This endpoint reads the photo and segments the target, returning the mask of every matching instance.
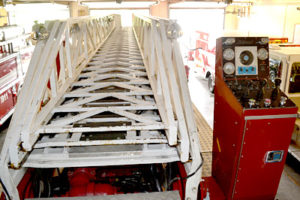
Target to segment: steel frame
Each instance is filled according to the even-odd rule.
[[[41,168],[101,166],[160,163],[179,161],[184,162],[187,174],[194,174],[187,179],[186,190],[186,199],[196,199],[201,176],[200,144],[193,114],[184,68],[177,40],[178,26],[174,21],[133,16],[133,28],[120,28],[120,16],[112,15],[100,19],[82,18],[71,19],[66,21],[53,21],[46,26],[49,31],[48,38],[37,43],[21,93],[12,119],[1,155],[1,169],[0,176],[6,187],[12,199],[19,199],[16,187],[24,174],[26,167]]]
[[[40,128],[40,126],[46,119],[49,113],[68,89],[70,85],[77,77],[98,49],[103,44],[114,29],[120,25],[120,16],[112,15],[98,19],[89,17],[75,18],[64,21],[52,21],[45,25],[48,32],[48,37],[38,42],[35,48],[24,82],[22,89],[19,95],[14,115],[13,115],[1,153],[1,169],[0,176],[7,189],[11,199],[19,199],[18,193],[16,186],[24,174],[24,170],[16,170],[10,169],[7,167],[19,168],[21,163],[31,150],[39,136],[36,131]],[[55,62],[57,57],[59,57],[59,63]],[[60,74],[58,77],[58,68]]]
[[[183,62],[181,55],[179,46],[176,39],[181,35],[181,31],[176,21],[158,18],[138,16],[133,16],[133,27],[144,62],[155,97],[162,119],[168,122],[170,126],[174,126],[174,115],[178,122],[178,136],[180,139],[179,150],[182,162],[189,160],[185,165],[185,168],[188,174],[196,173],[188,179],[186,185],[186,190],[185,199],[197,199],[198,188],[201,178],[201,169],[199,169],[203,160],[201,159],[200,152],[201,149],[197,129],[194,118],[191,100],[187,84],[187,79]],[[167,134],[169,140],[174,137],[174,133]]]

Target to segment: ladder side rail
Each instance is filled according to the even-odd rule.
[[[153,27],[156,26],[156,23],[150,20],[146,21],[139,18],[133,18],[134,26],[134,32],[136,36],[138,43],[144,62],[151,86],[154,92],[154,94],[162,120],[166,125],[167,128],[166,133],[170,145],[177,145],[177,125],[175,121],[171,106],[171,100],[169,92],[169,86],[164,83],[166,79],[166,72],[164,68],[163,63],[160,57],[161,52],[161,48],[157,49],[153,43],[157,44],[159,42],[157,38],[158,37],[154,38],[154,34]]]
[[[173,43],[173,57],[176,59],[176,63],[175,67],[177,68],[178,74],[184,75],[179,81],[180,88],[182,93],[181,97],[183,98],[184,108],[186,118],[189,132],[190,142],[190,155],[192,159],[192,162],[185,165],[185,167],[190,174],[195,173],[194,175],[187,179],[186,186],[186,197],[190,197],[190,199],[196,199],[197,197],[198,189],[201,178],[202,171],[203,159],[201,155],[201,149],[200,140],[196,124],[195,122],[193,109],[189,91],[187,84],[187,78],[185,75],[185,70],[178,43]]]
[[[172,58],[172,50],[173,48],[172,43],[173,41],[167,38],[166,31],[167,27],[167,23],[163,20],[159,20],[160,25],[157,29],[161,37],[161,43],[164,48],[164,50],[162,51],[166,69],[168,72],[168,79],[171,91],[172,97],[173,106],[177,117],[179,129],[180,139],[181,137],[180,148],[179,148],[181,155],[181,161],[184,162],[188,161],[189,157],[189,147],[190,145],[186,121],[184,113],[184,107],[182,101],[184,101],[185,100],[181,98],[182,96],[180,92],[179,85],[176,81],[180,78],[176,75],[176,68],[173,67],[176,63],[173,62]]]
[[[185,164],[185,168],[189,174],[195,174],[187,179],[186,187],[186,191],[185,198],[188,199],[197,199],[198,187],[201,180],[202,168],[203,160],[201,154],[201,148],[199,136],[193,113],[192,103],[187,83],[187,79],[183,61],[179,45],[177,41],[173,39],[172,44],[172,57],[175,69],[177,76],[178,84],[180,88],[181,95],[179,96],[184,100],[182,100],[188,127],[190,140],[190,154],[192,161]],[[170,34],[175,33],[180,34],[178,30],[175,32],[171,30],[175,27],[171,27],[177,25],[172,23],[166,33]],[[157,18],[160,20],[164,20],[166,19]]]
[[[16,188],[19,178],[16,181],[10,172],[9,167],[18,168],[23,160],[31,149],[39,135],[36,133],[42,123],[46,120],[50,112],[69,87],[74,81],[92,57],[113,31],[115,27],[113,20],[113,16],[107,16],[96,21],[105,23],[99,25],[101,27],[105,24],[104,29],[98,28],[95,32],[95,37],[99,34],[99,40],[93,40],[98,43],[92,49],[88,44],[88,39],[83,32],[86,25],[91,19],[86,17],[70,19],[65,21],[56,21],[48,24],[49,36],[46,40],[39,41],[34,51],[22,89],[19,95],[19,100],[17,104],[16,109],[11,121],[5,141],[1,154],[1,171],[0,176],[12,199],[19,199]],[[75,37],[70,32],[73,26],[79,26],[81,32]],[[74,55],[74,49],[72,49],[71,42],[75,43],[80,46]],[[76,63],[74,63],[71,55],[79,57]],[[59,57],[58,63],[56,58]],[[85,62],[82,58],[86,58]],[[101,33],[103,37],[100,38]]]
[[[170,87],[173,92],[172,96],[173,100],[177,107],[174,112],[177,116],[183,112],[184,116],[181,115],[180,118],[184,117],[185,121],[186,127],[188,131],[189,143],[189,152],[191,161],[186,163],[185,166],[187,173],[191,175],[187,180],[186,189],[186,193],[185,195],[186,199],[197,199],[198,188],[201,178],[201,167],[203,162],[202,158],[200,154],[201,148],[199,140],[199,137],[194,119],[191,100],[187,84],[187,80],[179,46],[176,40],[180,31],[174,21],[160,18],[147,17],[139,16],[133,16],[134,28],[135,33],[138,43],[140,42],[141,34],[141,26],[143,26],[145,22],[154,21],[158,24],[157,26],[163,39],[161,40],[164,49],[162,57],[167,64],[166,64],[168,76],[173,76],[169,79],[171,83]],[[174,100],[175,94],[179,93],[178,95],[179,100]],[[142,48],[140,48],[142,53],[147,52]],[[174,84],[174,74],[176,78],[176,84]],[[144,55],[143,57],[146,61],[148,57]],[[173,70],[170,67],[170,63],[171,61]],[[176,91],[176,86],[173,85],[178,85],[178,90]],[[180,105],[182,108],[182,112],[180,112]],[[182,134],[182,129],[181,131],[179,127],[180,134]],[[178,111],[176,114],[176,110]]]
[[[82,59],[78,59],[76,64],[71,65],[73,50],[70,46],[70,42],[77,43],[79,46],[87,44],[87,40],[83,41],[82,33],[78,42],[79,37],[70,37],[70,27],[77,27],[81,24],[85,25],[85,24],[92,19],[85,18],[81,19],[76,18],[65,21],[57,21],[49,24],[50,32],[48,39],[44,41],[39,41],[35,50],[29,69],[28,74],[25,79],[25,82],[19,96],[20,97],[16,107],[16,110],[9,128],[5,147],[3,149],[1,156],[1,162],[3,165],[6,159],[7,162],[7,154],[9,151],[10,157],[10,161],[15,167],[19,167],[19,164],[24,157],[23,153],[20,153],[20,149],[30,151],[35,141],[38,136],[31,130],[36,130],[43,121],[40,117],[44,118],[51,109],[47,104],[54,106],[55,104],[53,100],[57,101],[64,92],[76,77],[79,73],[77,72],[83,68]],[[58,83],[58,67],[56,61],[57,54],[61,58],[63,57],[66,62],[62,65],[60,65],[60,71],[65,71],[63,72],[69,75],[60,83]],[[114,26],[106,26],[107,39],[109,33],[113,32]],[[95,51],[104,41],[103,39],[102,42],[93,49],[88,52],[90,58]],[[47,84],[50,78],[50,86],[47,86]],[[83,29],[78,31],[84,31],[84,28],[78,27]],[[113,24],[112,21],[108,24]]]

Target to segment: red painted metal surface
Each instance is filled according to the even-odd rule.
[[[43,182],[42,185],[50,185],[51,190],[51,194],[55,197],[72,197],[89,196],[106,195],[123,194],[127,192],[122,191],[120,184],[121,179],[125,181],[124,177],[132,177],[136,172],[140,173],[143,169],[143,166],[124,166],[122,167],[111,167],[105,168],[101,167],[77,168],[72,168],[64,169],[68,171],[67,172],[63,179],[54,179],[52,180],[56,180],[56,183],[52,182],[51,179],[57,177],[61,175],[56,169],[50,169],[50,173],[43,173],[34,169],[28,169],[28,170],[19,184],[18,187],[20,198],[22,200],[26,198],[34,198],[34,190],[37,185],[35,184],[39,184],[40,179],[36,179],[38,173],[40,177],[47,177],[48,183]],[[183,163],[178,162],[175,166],[176,170],[176,174],[174,174],[179,180],[174,181],[171,185],[170,190],[178,190],[182,199],[184,199],[185,188],[186,180],[183,178],[187,176]],[[56,188],[55,185],[63,186],[57,182],[63,181],[68,183],[67,189],[64,192],[57,195],[59,193],[52,193],[54,188]],[[36,191],[40,191],[40,187],[39,189]],[[132,192],[138,192],[137,190]],[[40,192],[43,194],[43,191]]]
[[[16,94],[18,89],[19,81],[15,84],[13,84],[13,82],[18,80],[18,71],[17,73],[18,67],[16,57],[12,57],[12,58],[0,63],[0,83],[1,81],[0,89],[2,92],[0,95],[0,120],[5,117],[9,114],[10,110],[14,108],[16,101]]]
[[[73,197],[78,196],[85,196],[106,195],[112,195],[117,193],[117,188],[116,188],[109,184],[97,183],[93,182],[96,180],[95,174],[96,176],[96,171],[95,173],[96,168],[79,168],[74,171],[73,171],[68,174],[69,178],[70,185],[70,189],[65,196]]]
[[[287,153],[295,121],[296,107],[258,108],[244,108],[224,81],[223,74],[223,60],[222,51],[217,51],[215,101],[213,144],[213,157],[212,176],[220,187],[225,195],[226,199],[250,200],[268,200],[274,199],[276,194]],[[283,151],[283,159],[279,162],[266,162],[268,152],[274,151]],[[217,48],[222,50],[222,40],[217,40]]]
[[[204,182],[203,180],[200,184],[201,192],[201,200],[205,199],[216,200],[225,200],[225,197],[222,191],[219,186],[216,182],[214,178],[212,177],[204,177]]]
[[[287,150],[291,139],[291,135],[294,127],[295,119],[287,118],[283,119],[272,119],[250,120],[247,121],[243,146],[240,157],[240,163],[237,172],[236,184],[234,192],[234,199],[259,199],[270,200],[275,198],[287,154]],[[279,162],[269,163],[266,162],[267,152],[276,150],[284,150],[283,161]],[[249,188],[256,189],[253,191]]]
[[[184,192],[186,185],[186,179],[183,179],[182,178],[182,177],[186,177],[187,175],[183,164],[179,162],[176,164],[178,164],[179,174],[176,176],[179,178],[181,178],[182,180],[179,179],[179,180],[173,183],[173,185],[172,189],[174,190],[178,190],[180,194],[181,199],[185,199],[185,192]]]

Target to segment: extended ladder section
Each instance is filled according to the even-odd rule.
[[[82,18],[49,23],[47,27],[48,32],[41,41],[37,44],[15,113],[12,119],[1,157],[1,179],[13,199],[18,199],[16,187],[22,173],[12,168],[50,168],[73,167],[104,166],[139,164],[164,163],[178,161],[184,162],[187,173],[193,175],[187,180],[186,193],[187,198],[196,199],[198,186],[201,176],[201,169],[200,146],[189,95],[185,73],[178,45],[176,40],[180,31],[175,21],[133,16],[134,28],[121,28],[119,16],[113,15],[99,19]]]
[[[99,166],[170,162],[179,160],[176,148],[167,145],[168,141],[165,135],[166,126],[161,120],[143,62],[131,28],[115,30],[102,47],[96,53],[69,89],[63,96],[59,105],[55,106],[51,112],[50,120],[39,128],[38,132],[40,136],[24,165],[26,167],[54,167]]]

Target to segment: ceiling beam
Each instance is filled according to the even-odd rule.
[[[64,3],[73,2],[77,2],[77,0],[13,0],[12,2],[8,2],[9,5],[9,3],[12,4],[19,4],[34,3]]]
[[[89,8],[89,10],[149,10],[149,7],[116,7],[114,8]]]

